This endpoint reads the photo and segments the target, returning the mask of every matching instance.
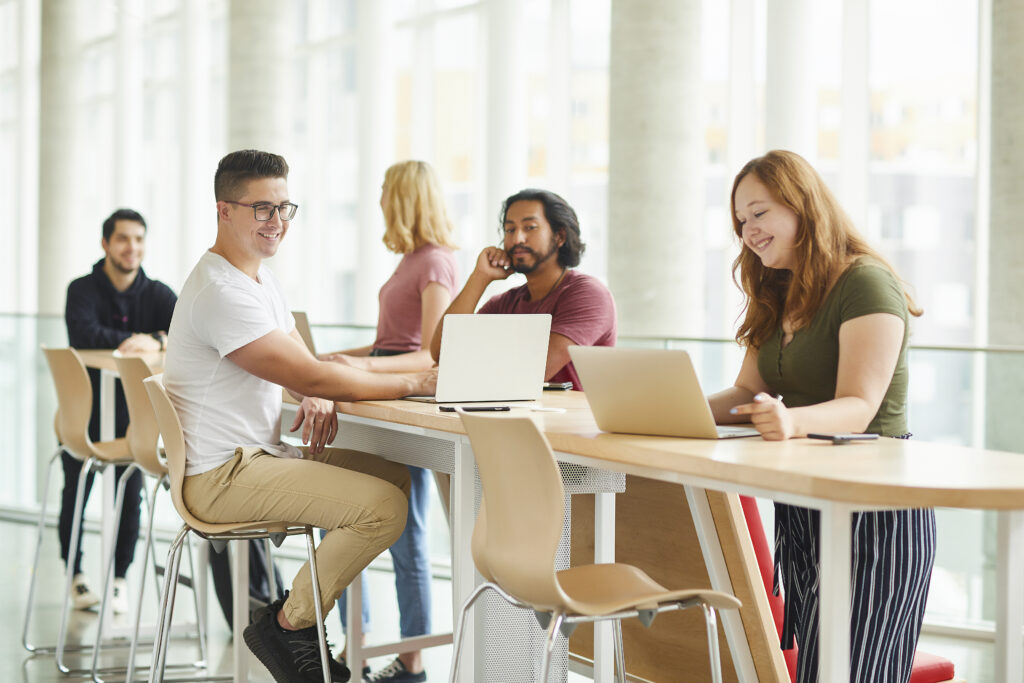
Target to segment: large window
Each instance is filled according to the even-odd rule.
[[[493,20],[495,6],[508,0],[297,0],[283,5],[279,32],[261,38],[289,44],[288,81],[267,85],[267,97],[288,103],[287,130],[281,131],[292,172],[290,188],[301,209],[275,267],[295,307],[306,309],[315,323],[375,324],[377,290],[397,262],[380,243],[384,224],[377,205],[384,168],[403,158],[427,159],[439,171],[457,231],[461,277],[467,276],[481,247],[497,242],[497,207],[487,193],[510,194],[521,187],[489,187],[509,168],[523,168],[514,181],[560,191],[577,208],[588,247],[581,269],[603,278],[608,269],[609,84],[611,0],[527,0],[516,5],[518,29]],[[865,3],[864,33],[851,32],[844,13],[858,3],[822,0],[810,4],[811,75],[815,162],[841,197],[852,166],[843,152],[852,119],[865,115],[863,186],[863,206],[849,206],[864,231],[912,285],[926,316],[914,322],[914,344],[970,344],[984,326],[978,251],[979,0],[909,0]],[[228,145],[231,17],[226,0],[86,0],[78,4],[74,116],[79,162],[75,229],[99,238],[100,221],[120,204],[139,209],[151,224],[146,270],[177,289],[214,235],[212,171]],[[785,2],[703,0],[701,67],[704,157],[705,208],[703,222],[707,337],[732,337],[738,310],[730,268],[736,250],[726,206],[732,178],[747,156],[765,151],[769,14]],[[0,257],[0,312],[34,312],[38,215],[40,0],[0,0],[0,202],[15,221],[8,247]],[[914,434],[929,440],[979,443],[977,364],[969,354],[913,356],[912,402],[930,407],[911,414]],[[944,512],[932,612],[955,621],[984,615],[985,554],[959,551],[961,539],[984,538],[982,516]],[[102,254],[97,246],[76,255],[78,276]],[[522,130],[522,148],[502,152],[501,135]],[[862,82],[850,83],[848,65],[864,60]],[[511,72],[511,95],[494,87]],[[42,201],[63,201],[64,193],[49,190]],[[862,102],[848,95],[863,88]],[[495,40],[511,48],[494,52]],[[512,122],[506,132],[495,121]]]

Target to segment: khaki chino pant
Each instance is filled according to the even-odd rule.
[[[230,461],[212,470],[185,478],[183,492],[185,504],[197,518],[213,523],[270,520],[309,525],[327,530],[316,551],[318,573],[324,614],[328,613],[341,593],[368,563],[397,540],[405,527],[410,483],[407,467],[358,451],[329,448],[317,455],[305,454],[303,459],[278,458],[257,448],[239,447]],[[315,625],[315,611],[308,561],[294,578],[289,597],[283,608],[286,619],[297,629]]]

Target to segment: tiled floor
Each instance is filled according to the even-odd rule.
[[[0,520],[0,536],[4,541],[5,562],[0,562],[0,584],[6,588],[0,594],[0,605],[7,616],[6,634],[0,640],[0,683],[52,683],[76,680],[59,674],[52,656],[29,657],[20,640],[35,534],[34,526]],[[49,643],[55,639],[62,577],[55,530],[47,529],[32,634],[39,641]],[[971,683],[994,683],[991,664],[992,644],[925,636],[921,639],[923,648],[950,658],[955,662],[959,677]],[[384,571],[371,571],[370,590],[374,598],[374,633],[369,637],[371,642],[397,638],[397,609],[394,602],[393,575]],[[220,613],[211,594],[210,625],[211,660],[215,671],[228,672],[231,668],[230,628]],[[435,630],[450,629],[450,581],[438,580],[433,584]],[[452,647],[446,646],[424,651],[425,664],[431,681],[446,681]],[[95,632],[96,615],[89,612],[73,612],[72,633],[80,642],[91,642]],[[87,534],[85,542],[85,566],[88,574],[98,577],[98,535]],[[189,661],[196,657],[197,649],[183,640],[173,645],[167,661]],[[189,605],[190,592],[185,589],[179,591],[178,609],[175,615],[176,622],[193,621],[194,615]],[[263,683],[273,680],[256,660],[250,657],[250,680]],[[333,613],[328,619],[329,639],[335,643],[342,642],[340,624]],[[147,584],[148,598],[142,620],[153,623],[156,611],[152,588]],[[103,665],[115,666],[124,663],[125,651],[119,650],[104,660]],[[289,577],[298,569],[298,561],[279,561],[282,572]],[[73,667],[85,666],[88,662],[71,655],[67,662]],[[138,661],[142,667],[149,664],[148,651],[140,654]],[[370,662],[376,668],[387,664],[389,657]],[[586,680],[581,676],[570,674],[570,683]],[[138,578],[130,573],[129,580],[135,590]],[[165,545],[158,553],[162,561]]]

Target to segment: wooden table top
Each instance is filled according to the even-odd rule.
[[[117,373],[113,349],[95,349],[81,350],[75,349],[87,368],[93,368]],[[154,372],[162,372],[166,354],[165,350],[141,353],[129,353],[123,355],[141,357]]]
[[[952,507],[986,509],[1024,509],[1024,454],[1012,453],[912,440],[885,439],[835,446],[829,442],[804,439],[773,442],[755,438],[712,440],[602,433],[597,427],[581,392],[545,392],[541,405],[566,412],[533,412],[555,450],[608,462],[609,469],[669,480],[674,475],[705,478],[746,487],[844,502],[903,507]],[[406,401],[366,401],[336,404],[340,413],[455,433],[464,433],[457,414],[438,412],[437,405]],[[511,414],[523,414],[514,407]]]

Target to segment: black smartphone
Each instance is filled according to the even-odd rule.
[[[462,406],[462,409],[468,412],[502,412],[511,410],[509,405],[497,405],[495,406]],[[454,406],[443,405],[438,407],[440,412],[456,412],[456,407]]]
[[[809,433],[808,438],[825,440],[829,440],[835,445],[844,444],[856,441],[864,441],[877,439],[879,435],[872,433],[839,433],[831,434]]]
[[[552,391],[573,390],[573,384],[570,380],[565,382],[545,382],[543,385],[543,390],[548,391]]]

